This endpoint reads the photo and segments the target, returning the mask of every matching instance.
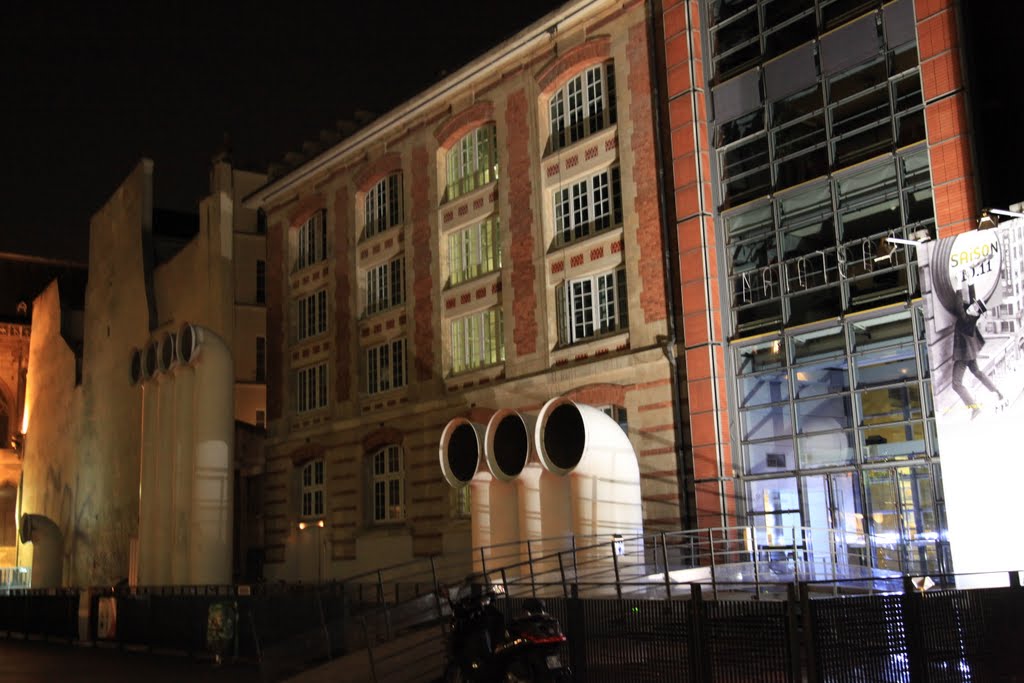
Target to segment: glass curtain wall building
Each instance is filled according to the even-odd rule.
[[[860,0],[710,0],[704,3],[706,75],[713,104],[711,124],[720,282],[729,352],[726,358],[738,499],[749,524],[764,528],[762,543],[792,545],[785,527],[802,526],[849,532],[850,552],[862,554],[878,567],[911,572],[946,568],[941,477],[914,249],[890,244],[885,238],[937,232],[913,0],[883,3]]]

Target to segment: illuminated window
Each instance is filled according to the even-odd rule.
[[[628,308],[625,272],[622,268],[614,271],[569,281],[558,289],[557,300],[561,344],[571,344],[585,339],[628,328]]]
[[[399,257],[389,262],[370,268],[366,275],[366,314],[372,314],[402,304],[405,298],[404,257]]]
[[[327,292],[326,288],[299,299],[296,303],[296,319],[297,341],[299,341],[325,333],[328,329],[327,308]]]
[[[321,458],[307,463],[301,468],[301,505],[300,516],[305,517],[318,517],[324,515],[324,484],[325,480],[324,469],[324,462]]]
[[[297,248],[296,271],[326,260],[328,253],[327,247],[326,210],[320,210],[312,215],[299,229],[297,235]]]
[[[495,271],[501,267],[501,256],[499,230],[499,218],[495,216],[477,225],[452,233],[449,237],[448,253],[449,269],[449,284],[454,285],[487,273]]]
[[[406,364],[406,340],[403,338],[366,349],[366,390],[370,395],[404,387],[407,381]]]
[[[328,407],[328,384],[327,373],[328,367],[325,362],[315,365],[295,370],[295,386],[296,408],[297,412],[301,413]]]
[[[496,143],[496,130],[494,124],[488,124],[476,129],[462,138],[447,152],[447,198],[452,199],[496,180],[498,176],[498,163]]]
[[[399,225],[402,221],[402,178],[401,173],[393,173],[379,181],[367,191],[364,200],[364,236],[368,238],[384,231],[391,227]]]
[[[495,364],[505,361],[505,356],[502,313],[500,309],[492,309],[477,313],[451,321],[451,332],[452,374],[476,368]]]
[[[374,522],[392,522],[404,519],[404,474],[402,449],[395,445],[389,445],[374,452],[370,458],[372,490],[372,518]]]
[[[621,201],[620,175],[618,167],[614,167],[556,190],[553,197],[553,204],[556,244],[566,244],[612,227],[622,224],[623,217]]]
[[[616,123],[614,70],[611,63],[591,67],[567,81],[548,101],[551,141],[550,145],[552,152]]]

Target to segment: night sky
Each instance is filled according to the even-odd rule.
[[[4,168],[0,190],[0,249],[86,260],[88,221],[142,156],[154,158],[157,207],[193,211],[206,192],[209,160],[229,133],[237,166],[261,170],[360,108],[382,114],[561,4],[558,0],[391,2],[234,3],[119,3],[116,9],[101,3],[71,2],[59,4],[13,0],[0,9],[0,130]],[[1022,2],[997,0],[964,0],[968,38],[979,59],[970,64],[977,93],[975,110],[983,119],[977,147],[984,163],[999,171],[984,178],[983,205],[1002,206],[1024,199],[1024,133],[1019,130],[1021,98],[1019,51]]]

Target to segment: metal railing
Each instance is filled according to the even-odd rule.
[[[29,588],[31,584],[31,572],[30,568],[24,567],[0,567],[0,595],[7,594],[12,590]]]

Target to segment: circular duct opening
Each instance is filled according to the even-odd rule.
[[[162,371],[167,371],[175,365],[177,361],[177,356],[175,348],[175,335],[167,332],[161,340],[160,345],[160,363]]]
[[[146,347],[144,363],[145,371],[147,377],[154,377],[158,369],[158,353],[157,342],[152,342]]]
[[[189,323],[182,326],[178,335],[178,357],[185,363],[189,363],[193,361],[196,352],[197,341],[194,328]]]
[[[138,384],[143,379],[142,372],[142,359],[141,352],[137,349],[132,350],[130,362],[130,380],[132,385]]]
[[[498,424],[494,434],[493,449],[494,457],[497,467],[506,475],[514,477],[520,474],[525,466],[529,450],[529,436],[522,419],[517,415],[509,415],[501,420]]]
[[[476,433],[471,424],[465,423],[455,428],[448,442],[446,454],[451,472],[456,479],[462,482],[467,482],[471,480],[476,472],[479,456],[479,446]]]
[[[546,455],[552,464],[564,470],[569,470],[576,467],[582,458],[585,443],[586,433],[582,417],[578,409],[572,403],[566,403],[558,406],[551,412],[544,426],[543,443]]]

